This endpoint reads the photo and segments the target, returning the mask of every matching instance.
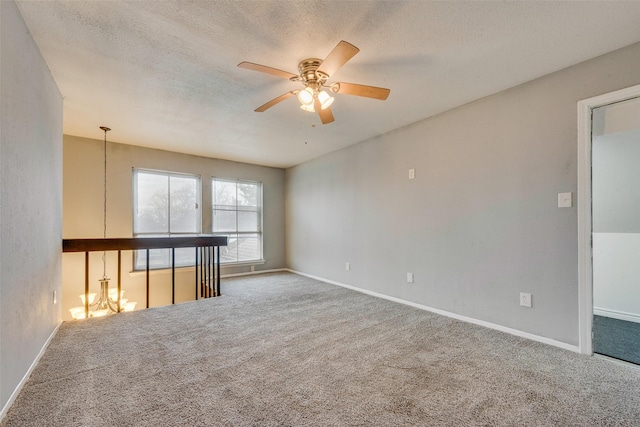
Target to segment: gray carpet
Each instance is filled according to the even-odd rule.
[[[294,275],[284,273],[223,280],[223,297],[83,321],[64,323],[0,426],[394,426],[398,425],[509,426],[623,426],[640,425],[640,369],[573,353]]]

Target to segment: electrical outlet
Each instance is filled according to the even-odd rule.
[[[57,304],[57,292],[55,289],[53,292],[53,303],[54,305]]]
[[[349,271],[350,269],[350,263],[348,262],[346,263],[345,264],[345,270]]]
[[[414,179],[415,177],[415,169],[409,169],[408,175],[409,179]]]
[[[407,273],[407,281],[408,283],[412,283],[414,282],[414,278],[413,273]]]
[[[532,297],[530,293],[520,293],[520,305],[522,306],[531,308],[532,306]]]

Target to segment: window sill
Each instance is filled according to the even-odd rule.
[[[245,266],[262,265],[266,263],[266,260],[262,259],[263,260],[258,260],[246,261],[231,263],[221,263],[221,268],[230,267],[240,267]]]
[[[262,265],[266,263],[266,260],[262,259],[260,260],[244,261],[240,262],[228,263],[221,263],[220,266],[221,269],[247,266],[248,267],[258,265]],[[149,269],[149,275],[164,274],[171,271],[170,267],[165,268]],[[194,266],[186,266],[182,267],[175,267],[176,272],[194,272],[195,268]],[[129,276],[135,277],[141,275],[146,275],[146,269],[141,270],[137,270],[129,271]]]

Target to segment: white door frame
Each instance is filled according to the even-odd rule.
[[[592,194],[591,179],[592,109],[634,98],[640,97],[640,84],[631,87],[583,100],[578,102],[578,205],[577,209],[578,215],[578,241],[579,329],[579,352],[585,354],[592,354],[593,285],[592,254]]]

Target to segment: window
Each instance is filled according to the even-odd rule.
[[[212,178],[212,185],[213,221],[212,230],[215,235],[228,236],[228,247],[221,247],[221,263],[238,263],[262,260],[262,184],[258,182]]]
[[[200,203],[200,176],[150,170],[134,169],[133,174],[133,211],[134,222],[133,227],[134,237],[165,237],[179,235],[199,234],[201,228]],[[149,256],[149,267],[154,269],[171,267],[171,250],[151,250]],[[183,266],[194,265],[195,251],[191,248],[181,248],[175,250],[176,266]],[[146,268],[146,251],[136,251],[134,258],[134,265],[136,270]]]

